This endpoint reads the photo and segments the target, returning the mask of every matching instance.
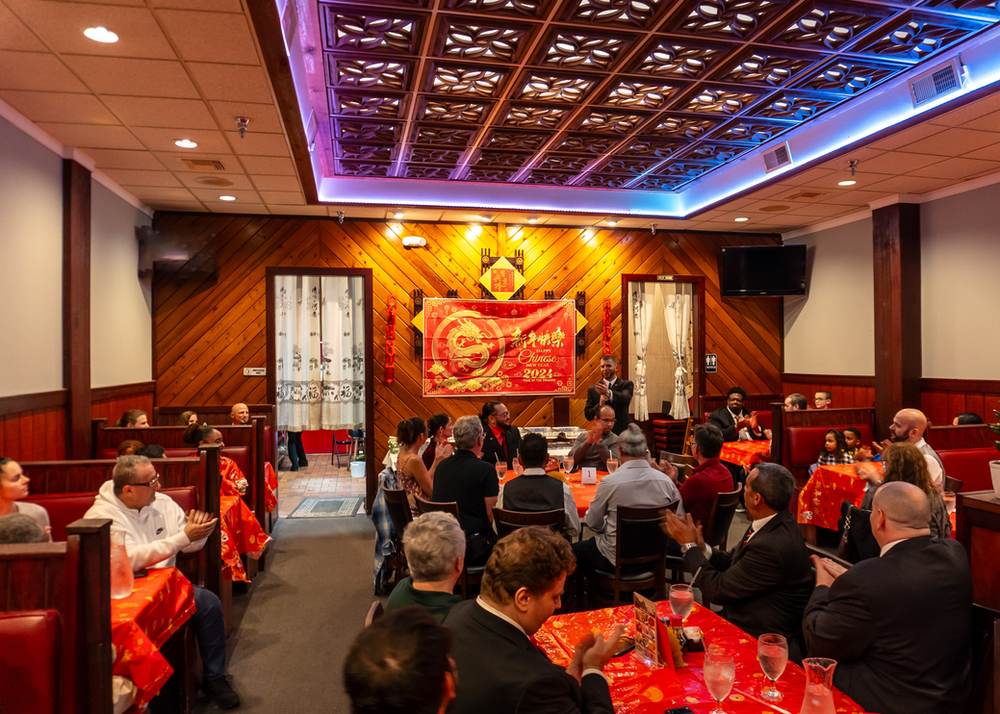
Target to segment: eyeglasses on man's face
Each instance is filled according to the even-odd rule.
[[[159,484],[160,480],[160,475],[156,474],[150,481],[143,483],[134,483],[129,485],[134,486],[142,486],[151,488],[155,488]]]

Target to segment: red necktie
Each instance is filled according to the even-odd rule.
[[[746,546],[749,540],[754,532],[753,527],[751,526],[743,539],[741,544],[741,548]]]

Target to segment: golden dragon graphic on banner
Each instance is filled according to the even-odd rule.
[[[423,395],[440,397],[512,394],[535,395],[562,395],[575,393],[574,338],[576,331],[576,309],[573,300],[515,301],[466,300],[429,298],[424,301]]]

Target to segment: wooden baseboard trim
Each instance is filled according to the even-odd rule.
[[[117,385],[92,389],[92,401],[94,402],[128,398],[140,394],[146,394],[155,392],[156,381],[148,381],[136,383]]]
[[[847,386],[870,387],[875,387],[875,376],[839,375],[805,374],[785,373],[781,375],[783,382],[814,384],[833,384]]]
[[[68,391],[63,389],[46,392],[0,397],[0,417],[29,411],[65,407],[68,399]]]

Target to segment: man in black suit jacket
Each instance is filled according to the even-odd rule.
[[[751,412],[744,408],[746,393],[741,387],[731,387],[727,394],[727,404],[713,411],[709,416],[709,422],[717,426],[723,433],[724,441],[729,442],[753,440],[761,440],[769,438],[765,431],[756,424],[756,412]]]
[[[617,378],[617,361],[615,357],[606,354],[601,361],[602,380],[589,388],[584,414],[588,421],[595,419],[601,406],[608,405],[614,409],[616,422],[612,430],[616,435],[621,435],[631,422],[629,414],[629,408],[634,388],[633,382]]]
[[[952,540],[932,538],[929,531],[930,504],[922,489],[902,481],[884,484],[875,494],[871,522],[873,534],[881,547],[881,557],[867,559],[846,570],[827,560],[814,557],[817,585],[807,606],[803,626],[809,656],[829,657],[838,660],[833,683],[865,709],[890,714],[958,714],[965,711],[970,682],[972,587],[969,563],[962,546]]]
[[[516,426],[510,425],[510,416],[509,411],[503,403],[491,400],[484,405],[481,415],[484,432],[484,442],[481,458],[488,463],[494,465],[500,461],[506,461],[508,471],[513,469],[514,460],[518,453],[520,445],[520,433]]]
[[[742,540],[729,552],[710,549],[705,545],[700,526],[696,528],[690,516],[683,520],[668,512],[666,530],[681,546],[687,571],[694,573],[701,569],[694,584],[701,589],[704,599],[723,606],[722,616],[750,634],[779,633],[788,639],[790,659],[800,661],[803,651],[801,630],[802,616],[812,588],[812,569],[807,548],[794,518],[788,509],[795,487],[794,479],[785,467],[771,463],[760,463],[751,471],[743,492],[747,515],[753,522]]]
[[[475,601],[465,601],[453,607],[444,624],[453,632],[453,655],[458,671],[458,692],[449,710],[450,714],[613,714],[613,706],[607,681],[601,671],[616,651],[623,629],[620,625],[608,640],[590,634],[578,643],[571,663],[565,668],[552,663],[529,639],[561,604],[561,596],[567,575],[573,571],[575,560],[568,541],[544,527],[532,526],[519,529],[497,543],[484,571],[480,595]]]

